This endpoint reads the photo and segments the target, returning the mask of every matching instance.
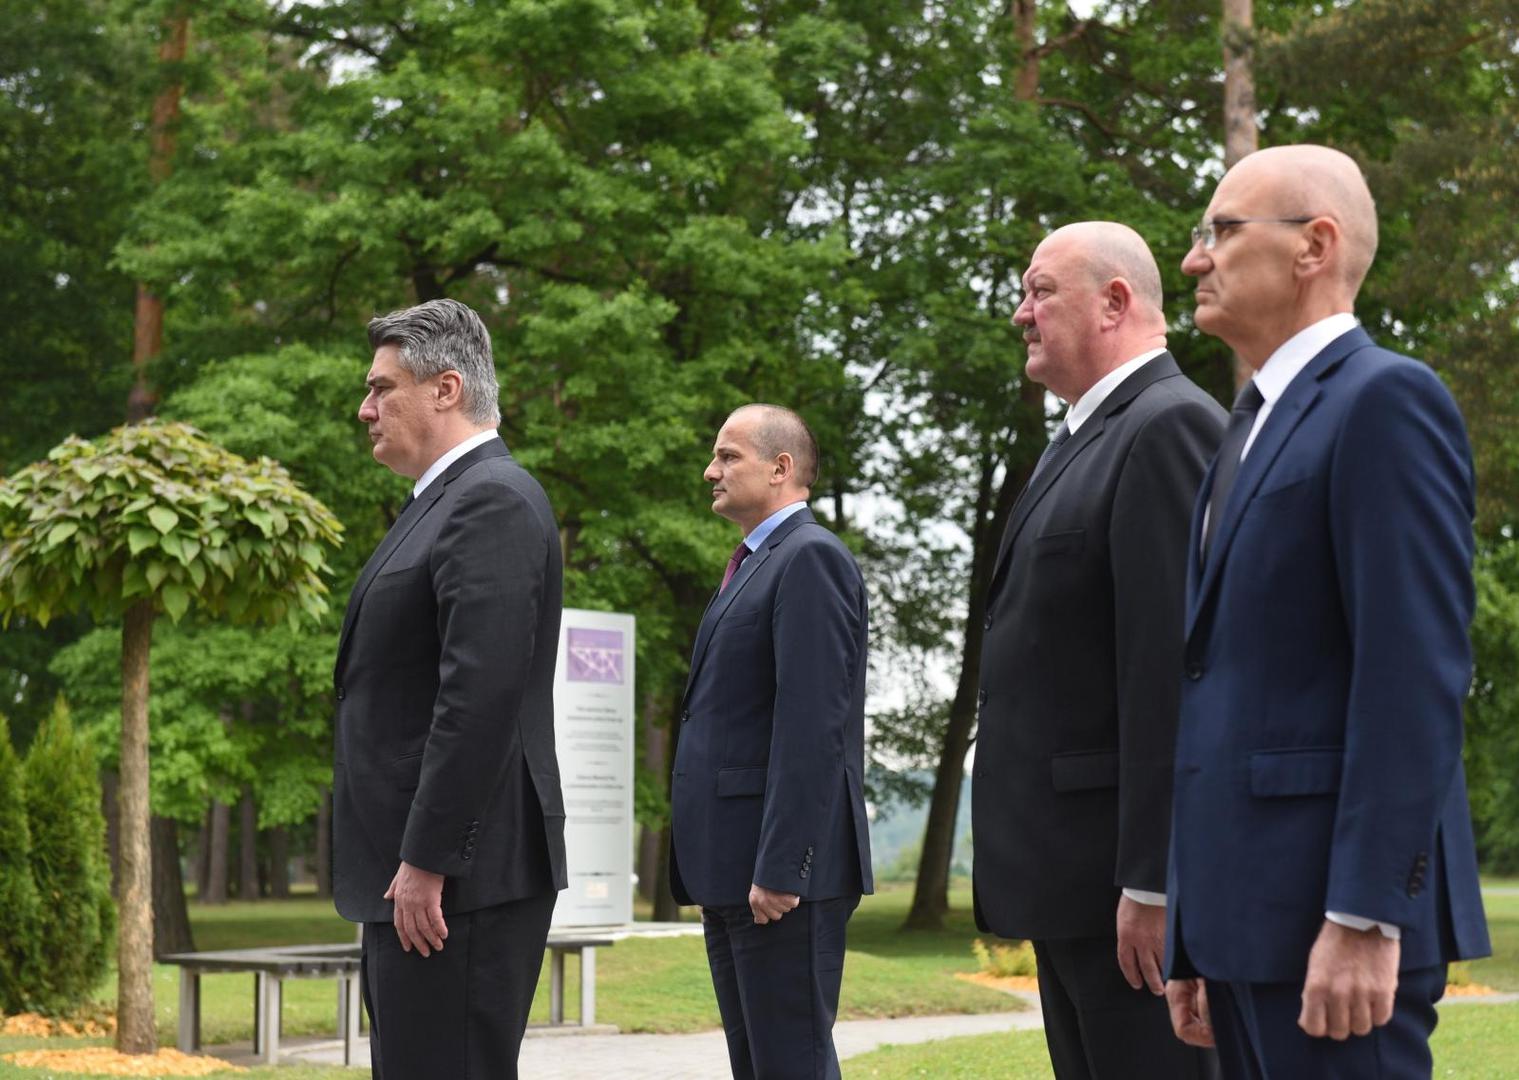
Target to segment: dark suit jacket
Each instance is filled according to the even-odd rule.
[[[868,830],[863,794],[863,732],[868,614],[863,578],[849,550],[804,508],[785,520],[743,564],[726,589],[713,598],[699,628],[684,703],[672,783],[672,889],[681,904],[746,905],[751,883],[818,901],[872,891]]]
[[[1378,348],[1359,327],[1332,342],[1293,380],[1267,417],[1238,473],[1204,567],[1198,560],[1202,512],[1211,491],[1211,472],[1199,495],[1190,542],[1188,617],[1169,885],[1168,966],[1175,974],[1254,982],[1300,981],[1327,909],[1401,926],[1403,969],[1414,969],[1488,952],[1461,757],[1464,702],[1471,676],[1473,469],[1462,420],[1448,392],[1426,365]]]
[[[465,912],[565,887],[564,812],[554,745],[553,687],[561,610],[561,552],[553,514],[541,488],[495,439],[463,455],[401,514],[360,574],[347,608],[335,669],[337,705],[334,777],[334,898],[340,914],[353,921],[388,922],[393,905],[382,897],[402,860],[445,876],[444,913]]]
[[[1195,493],[1225,426],[1222,407],[1181,373],[1172,357],[1163,353],[1126,378],[1048,463],[1013,507],[987,601],[973,789],[974,882],[978,925],[1003,937],[1047,939],[1112,935],[1120,887],[1160,892],[1164,886],[1182,638],[1186,530]]]

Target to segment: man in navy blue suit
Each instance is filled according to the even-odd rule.
[[[860,572],[849,550],[813,517],[805,504],[819,466],[816,440],[799,415],[778,406],[750,405],[733,412],[719,432],[705,479],[712,484],[713,510],[744,531],[698,630],[683,706],[672,785],[672,888],[680,903],[701,905],[709,961],[735,1078],[836,1078],[841,1074],[831,1035],[841,983],[847,920],[872,884],[862,773],[867,624],[866,594]]]
[[[1433,1068],[1428,1044],[1448,962],[1489,952],[1461,757],[1463,706],[1471,674],[1473,468],[1463,422],[1448,392],[1427,365],[1377,347],[1352,315],[1355,297],[1376,253],[1377,223],[1370,191],[1352,159],[1323,147],[1290,145],[1243,158],[1220,182],[1181,269],[1197,279],[1196,325],[1230,344],[1253,370],[1198,498],[1189,545],[1188,612],[1168,883],[1167,994],[1177,1035],[1196,1045],[1217,1044],[1226,1076],[1252,1078],[1429,1077]]]

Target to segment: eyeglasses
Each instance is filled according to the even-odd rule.
[[[1253,223],[1302,224],[1316,220],[1312,217],[1294,217],[1290,218],[1217,218],[1206,220],[1200,225],[1192,228],[1191,233],[1193,246],[1201,245],[1206,252],[1214,249],[1218,240],[1218,230]]]

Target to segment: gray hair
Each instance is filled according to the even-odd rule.
[[[498,402],[500,392],[493,361],[490,335],[480,317],[469,306],[447,298],[433,300],[371,319],[367,328],[371,348],[394,345],[398,348],[400,366],[420,382],[450,370],[459,372],[462,382],[462,412],[472,424],[497,426],[501,421]]]

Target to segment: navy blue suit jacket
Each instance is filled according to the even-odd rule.
[[[1448,392],[1428,366],[1380,348],[1359,327],[1334,340],[1292,381],[1267,417],[1241,466],[1205,563],[1198,560],[1203,514],[1213,488],[1211,469],[1198,496],[1190,541],[1187,625],[1169,873],[1168,973],[1236,981],[1300,981],[1327,910],[1359,915],[1401,927],[1404,971],[1488,953],[1462,763],[1463,707],[1471,676],[1473,467],[1463,422]]]
[[[864,582],[849,550],[804,508],[780,524],[712,601],[698,630],[684,702],[672,782],[672,890],[681,904],[746,905],[751,883],[818,901],[872,891],[867,818],[863,796],[863,723],[868,615]]]

